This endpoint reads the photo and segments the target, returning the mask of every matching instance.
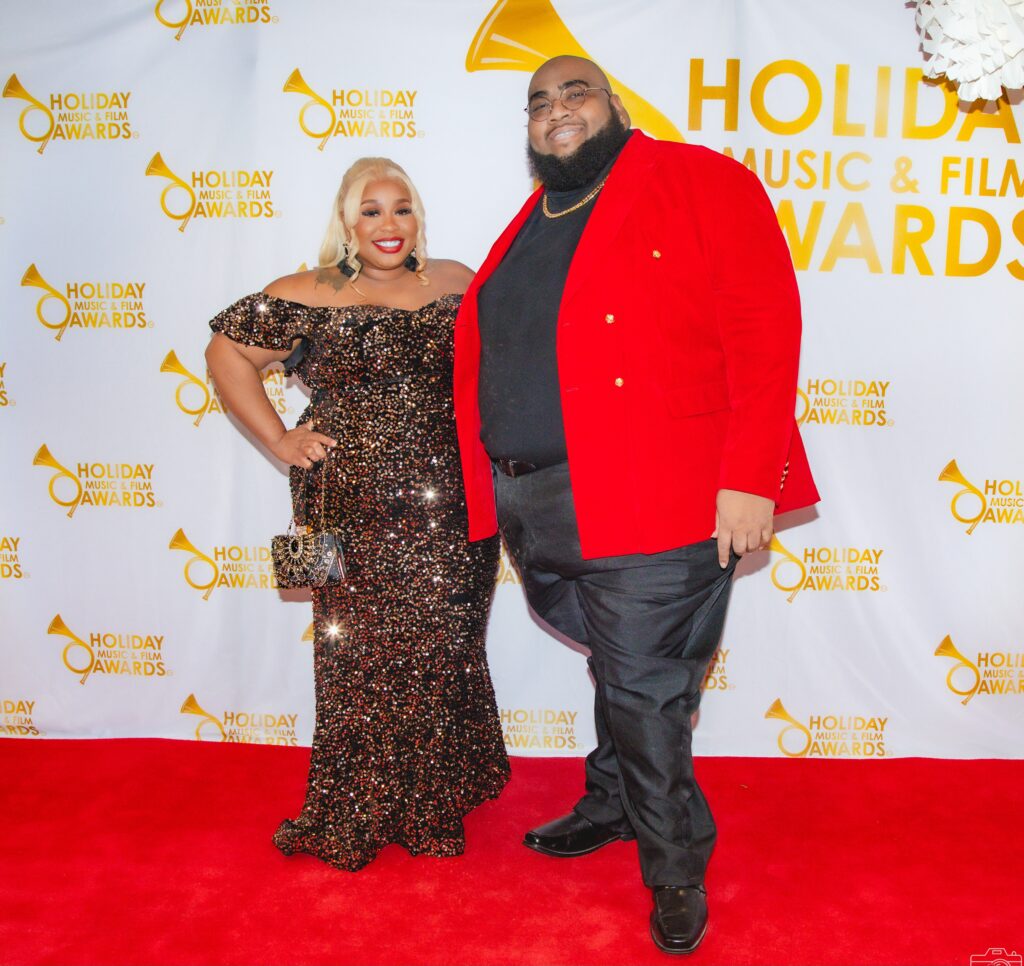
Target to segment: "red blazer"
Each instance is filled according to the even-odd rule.
[[[794,418],[801,322],[798,292],[790,256],[770,202],[757,177],[740,164],[704,147],[654,140],[636,131],[623,149],[597,199],[570,267],[558,316],[557,358],[569,468],[584,558],[657,552],[707,539],[714,529],[717,490],[724,487],[775,499],[777,513],[819,500]],[[538,189],[497,240],[464,297],[455,327],[455,408],[472,541],[497,531],[491,464],[480,440],[478,290],[496,268],[541,195]]]

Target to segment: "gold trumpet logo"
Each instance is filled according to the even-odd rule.
[[[499,566],[496,578],[496,585],[501,586],[507,583],[518,584],[522,583],[521,577],[517,569],[508,556],[503,545],[502,546],[499,558]]]
[[[806,566],[802,560],[784,547],[775,534],[773,534],[769,546],[769,550],[780,554],[782,559],[776,561],[771,570],[770,574],[772,582],[777,589],[790,593],[786,600],[791,604],[803,586],[807,576]],[[792,564],[796,566],[797,580],[793,583],[783,583],[783,579],[779,575],[779,569],[788,564]]]
[[[15,98],[27,101],[29,106],[23,109],[19,117],[19,128],[23,136],[28,140],[39,144],[37,152],[42,155],[53,134],[55,127],[54,116],[50,109],[40,101],[28,93],[15,74],[12,74],[5,84],[2,94],[3,98]],[[46,131],[41,134],[33,134],[26,128],[26,117],[32,112],[42,112],[46,119]]]
[[[203,591],[203,600],[208,600],[219,579],[219,567],[213,559],[196,548],[185,535],[183,529],[179,528],[174,534],[169,544],[169,549],[185,551],[193,555],[184,566],[184,577],[187,583],[194,589]],[[213,575],[207,582],[198,582],[193,580],[190,573],[191,567],[196,564],[204,564],[210,566]]]
[[[806,419],[810,409],[810,400],[807,394],[798,387],[797,390],[797,410],[795,418],[798,425],[802,425]]]
[[[966,705],[977,692],[981,682],[981,677],[978,667],[964,656],[954,645],[949,635],[946,635],[934,652],[935,656],[950,658],[957,662],[949,670],[946,677],[946,684],[950,691],[962,698],[961,704]],[[961,669],[967,670],[974,681],[968,689],[960,689],[954,684],[953,675]]]
[[[68,299],[57,289],[51,285],[42,277],[35,264],[31,263],[23,276],[20,283],[22,287],[33,287],[43,290],[45,294],[38,300],[36,307],[37,320],[45,327],[55,331],[55,341],[61,341],[72,316],[71,305]],[[43,307],[50,299],[56,299],[63,308],[63,317],[57,322],[48,321],[43,311]]]
[[[197,202],[196,196],[192,186],[178,176],[167,166],[160,153],[156,152],[151,159],[145,171],[145,176],[160,176],[168,179],[171,183],[164,187],[160,197],[160,206],[165,215],[171,219],[180,222],[178,229],[180,233],[184,231],[196,208]],[[185,190],[189,200],[187,209],[182,212],[173,212],[168,205],[167,194],[175,189]]]
[[[314,624],[311,622],[304,632],[301,638],[301,642],[313,642],[315,639],[315,631]]]
[[[47,631],[48,635],[57,635],[67,638],[70,642],[63,648],[62,657],[64,665],[73,673],[80,675],[80,684],[84,684],[95,665],[95,656],[91,646],[71,631],[58,612],[49,624]],[[79,666],[71,662],[71,652],[76,649],[83,651],[86,659],[84,666]]]
[[[961,472],[955,459],[952,459],[941,472],[938,478],[939,482],[951,482],[963,487],[952,498],[950,506],[951,512],[956,520],[964,524],[969,524],[966,533],[970,535],[982,520],[988,507],[988,502],[984,493],[968,480]],[[972,516],[962,516],[958,511],[958,503],[964,496],[975,497],[980,501],[980,509]]]
[[[160,373],[169,372],[185,377],[175,390],[175,401],[179,408],[188,415],[195,417],[194,426],[198,427],[205,415],[210,411],[213,401],[213,395],[206,383],[182,365],[175,353],[172,349],[166,356],[160,366]],[[201,394],[202,402],[197,408],[189,408],[181,395],[187,387],[198,387]]]
[[[219,734],[218,740],[224,742],[228,736],[221,721],[201,707],[193,694],[189,694],[181,706],[180,713],[196,715],[201,719],[195,729],[196,740],[203,741],[202,729],[207,726],[212,725],[216,728]]]
[[[83,494],[83,488],[76,474],[58,462],[52,455],[47,446],[43,444],[36,453],[31,464],[35,466],[45,466],[58,471],[48,483],[48,491],[51,498],[57,505],[67,508],[67,515],[70,519],[81,502]],[[68,500],[63,499],[56,493],[55,486],[60,479],[67,479],[71,481],[74,487],[74,496]]]
[[[776,699],[765,713],[765,719],[777,719],[786,722],[786,727],[782,729],[777,738],[777,743],[780,750],[786,757],[805,757],[809,751],[813,740],[810,730],[792,717],[784,707],[780,699]],[[799,750],[788,750],[784,742],[785,736],[792,731],[801,736],[802,745]]]
[[[191,0],[184,0],[185,12],[180,20],[174,21],[165,18],[162,13],[162,9],[167,0],[157,0],[154,11],[156,17],[160,23],[169,28],[174,29],[178,29],[174,39],[179,42],[193,15],[193,6]]]
[[[303,105],[299,112],[299,126],[306,135],[315,139],[321,139],[317,149],[322,151],[336,128],[337,118],[333,105],[314,91],[302,77],[300,70],[296,67],[287,79],[283,87],[283,92],[304,94],[311,99]],[[322,129],[315,129],[308,126],[305,117],[306,111],[315,106],[327,110],[328,124]]]
[[[561,19],[549,0],[498,0],[483,20],[467,52],[466,67],[468,72],[483,70],[513,70],[533,72],[552,56],[566,54],[590,59],[590,55],[577,41]],[[682,134],[668,118],[644,99],[609,74],[608,78],[615,93],[620,97],[634,124],[655,138],[674,141],[684,141]]]

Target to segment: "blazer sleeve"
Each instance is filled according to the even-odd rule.
[[[719,158],[718,190],[704,195],[715,207],[705,213],[711,274],[716,307],[716,320],[725,360],[731,413],[719,470],[719,487],[757,494],[778,502],[793,433],[801,331],[800,298],[790,254],[770,200],[757,177],[742,165],[727,158]]]

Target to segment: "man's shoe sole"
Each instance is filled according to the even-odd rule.
[[[656,914],[652,912],[650,922],[650,927],[651,937],[655,945],[662,951],[669,954],[678,955],[686,955],[695,951],[706,936],[708,929],[708,923],[706,922],[704,928],[699,936],[692,945],[688,947],[684,947],[680,945],[674,946],[665,945],[659,938],[659,931],[656,927]]]
[[[538,843],[532,843],[525,839],[523,841],[523,845],[532,850],[544,855],[557,858],[569,858],[578,857],[592,853],[607,845],[617,841],[629,841],[621,836],[617,836],[586,849],[571,852],[552,850]]]

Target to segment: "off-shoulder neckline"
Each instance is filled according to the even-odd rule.
[[[452,292],[445,293],[414,309],[408,309],[383,305],[376,303],[355,303],[337,306],[329,305],[312,305],[280,297],[264,292],[253,293],[249,298],[262,298],[284,303],[304,309],[315,310],[347,311],[351,309],[371,308],[415,314],[447,298],[454,297],[461,298],[464,293]]]

